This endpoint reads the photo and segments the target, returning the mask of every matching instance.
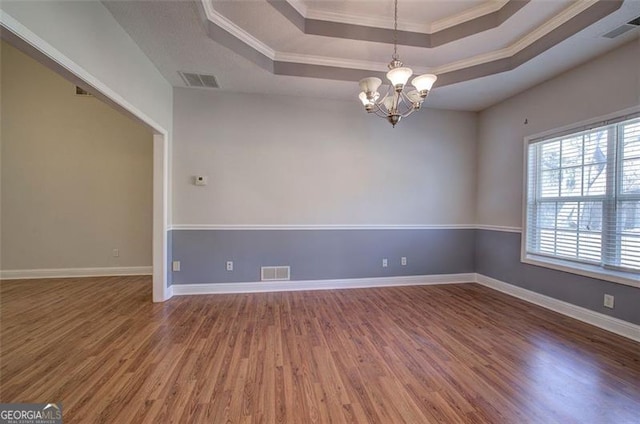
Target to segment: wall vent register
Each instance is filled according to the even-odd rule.
[[[279,281],[290,280],[290,266],[268,266],[264,267],[261,267],[261,281]]]

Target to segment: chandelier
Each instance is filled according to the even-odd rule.
[[[394,0],[394,50],[391,61],[388,65],[389,70],[386,75],[390,83],[386,94],[381,99],[378,90],[382,83],[381,78],[370,77],[360,80],[359,84],[362,91],[359,96],[367,112],[387,119],[394,127],[402,119],[420,108],[438,76],[431,74],[425,74],[415,77],[410,83],[415,89],[405,92],[407,82],[413,73],[412,68],[404,67],[397,53],[397,30],[398,0]]]

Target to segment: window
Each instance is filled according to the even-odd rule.
[[[589,267],[605,273],[609,271],[640,272],[640,117],[636,115],[563,134],[530,141],[527,150],[527,188],[524,251],[526,258],[559,260],[570,267]],[[630,275],[631,279],[637,279],[638,275]]]

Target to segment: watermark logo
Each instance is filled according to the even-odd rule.
[[[20,404],[16,403],[14,404],[0,404],[0,424],[63,424],[62,413],[62,404],[44,403]]]

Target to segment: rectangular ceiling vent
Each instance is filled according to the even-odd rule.
[[[265,267],[261,267],[261,281],[275,281],[290,280],[290,266],[267,266]]]
[[[179,74],[182,78],[185,84],[190,87],[207,88],[219,88],[216,78],[212,75],[183,72],[180,71]]]
[[[622,25],[607,33],[603,35],[603,37],[612,39],[617,37],[629,31],[636,29],[640,26],[640,17],[638,17]]]

